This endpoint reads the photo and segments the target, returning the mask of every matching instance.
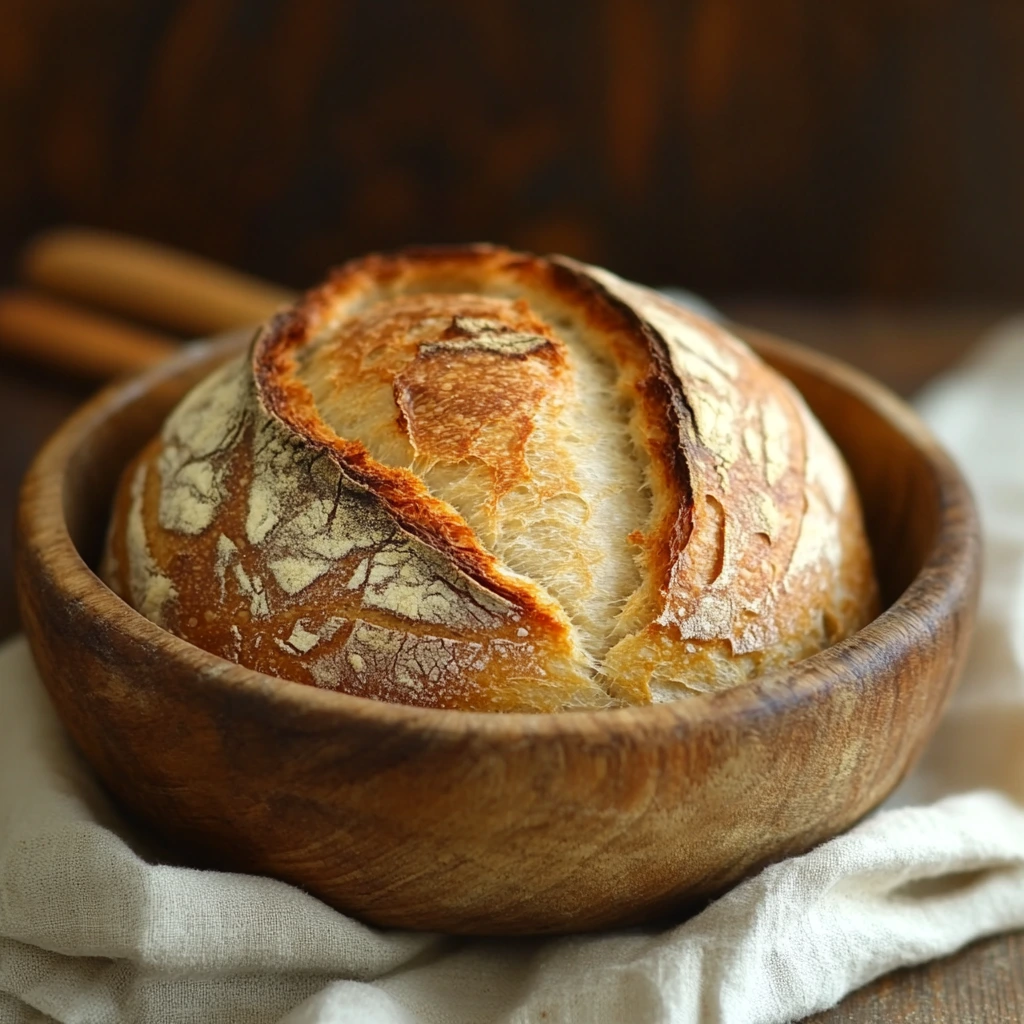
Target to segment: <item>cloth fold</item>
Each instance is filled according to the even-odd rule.
[[[977,637],[960,690],[921,764],[886,806],[854,829],[804,855],[770,867],[676,927],[540,940],[471,940],[368,928],[285,883],[259,877],[193,869],[168,863],[119,816],[71,748],[38,682],[24,639],[0,648],[0,1021],[75,1024],[179,1024],[199,1022],[522,1024],[544,1021],[753,1024],[791,1021],[832,1005],[851,990],[890,970],[947,954],[977,938],[1024,925],[1024,441],[1024,320],[1005,325],[963,368],[930,389],[919,406],[966,472],[978,498],[986,539],[986,565]]]

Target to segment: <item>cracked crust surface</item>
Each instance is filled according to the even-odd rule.
[[[106,581],[143,614],[202,648],[283,678],[395,702],[464,709],[546,711],[672,699],[741,683],[759,672],[802,658],[859,629],[877,611],[876,589],[856,493],[841,457],[793,388],[726,331],[615,275],[560,257],[541,258],[484,246],[412,250],[353,261],[259,331],[247,356],[224,365],[189,393],[125,473],[116,502],[104,565]]]

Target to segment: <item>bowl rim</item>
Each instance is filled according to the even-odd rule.
[[[18,505],[18,545],[31,548],[39,565],[67,600],[78,601],[128,638],[155,648],[217,687],[268,700],[291,717],[313,715],[324,729],[333,718],[448,740],[480,738],[494,742],[554,739],[607,743],[611,732],[627,731],[635,735],[689,731],[721,718],[755,721],[759,716],[822,697],[831,687],[851,684],[851,664],[876,654],[880,648],[907,653],[933,629],[936,617],[944,619],[961,604],[965,593],[976,588],[980,570],[980,543],[977,513],[968,485],[952,459],[913,410],[885,386],[835,358],[749,327],[728,326],[768,360],[794,364],[850,393],[900,432],[925,459],[937,485],[939,520],[934,541],[919,571],[900,595],[871,622],[851,636],[803,660],[729,689],[653,705],[560,712],[486,712],[402,705],[315,687],[254,671],[197,647],[145,618],[115,594],[87,564],[70,536],[64,512],[64,488],[69,462],[89,436],[112,414],[195,365],[241,353],[252,329],[239,330],[188,344],[179,354],[134,377],[109,385],[72,414],[40,449],[23,480]]]

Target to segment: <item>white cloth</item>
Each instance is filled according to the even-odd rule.
[[[270,879],[161,865],[112,808],[68,744],[38,684],[25,644],[17,639],[0,650],[0,1021],[93,1024],[416,1022],[588,1022],[765,1024],[802,1018],[888,970],[946,954],[983,935],[1024,926],[1024,436],[1024,326],[1023,322],[1008,326],[971,364],[930,392],[921,407],[972,478],[987,534],[986,573],[978,637],[961,689],[924,761],[887,809],[806,855],[770,867],[676,928],[543,940],[470,940],[373,930],[343,916],[298,890]]]

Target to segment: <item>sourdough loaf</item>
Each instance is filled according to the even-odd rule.
[[[876,612],[876,589],[857,496],[840,454],[792,387],[727,331],[609,272],[562,257],[542,258],[485,246],[410,250],[352,261],[258,331],[246,355],[222,366],[186,396],[125,472],[117,495],[102,572],[113,589],[145,616],[204,649],[268,674],[362,696],[431,707],[500,711],[546,711],[647,703],[728,687],[817,651],[861,627]]]

